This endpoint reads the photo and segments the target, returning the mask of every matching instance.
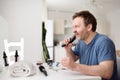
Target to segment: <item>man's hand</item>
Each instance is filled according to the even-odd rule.
[[[61,62],[63,66],[68,68],[69,69],[73,70],[75,67],[75,62],[71,59],[69,58],[71,57],[65,57],[67,58],[63,58]]]
[[[68,38],[64,39],[61,43],[62,44],[66,44],[65,49],[67,50],[71,49],[72,45],[73,44],[68,42],[70,42],[70,38]]]

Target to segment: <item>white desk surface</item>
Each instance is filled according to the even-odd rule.
[[[40,72],[38,68],[37,69],[37,73],[35,75],[27,77],[15,77],[11,76],[9,72],[8,67],[6,69],[5,67],[1,73],[0,71],[0,80],[101,80],[101,77],[97,76],[91,76],[80,74],[80,73],[69,70],[62,70],[61,67],[58,71],[54,71],[56,70],[46,68],[47,72],[48,72],[48,76],[46,76],[42,73]]]

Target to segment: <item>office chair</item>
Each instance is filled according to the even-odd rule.
[[[5,52],[7,56],[8,61],[7,59],[9,65],[11,65],[15,63],[16,62],[15,59],[15,55],[19,56],[18,57],[18,60],[22,61],[24,58],[24,40],[22,37],[20,42],[8,42],[8,40],[4,40]],[[17,51],[17,55],[16,53]]]

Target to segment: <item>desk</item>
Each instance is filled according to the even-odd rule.
[[[48,72],[48,76],[46,76],[42,73],[40,72],[38,68],[37,69],[37,73],[35,75],[27,77],[12,77],[9,72],[9,68],[8,70],[9,67],[5,67],[1,73],[0,71],[0,80],[100,80],[102,79],[98,76],[90,76],[81,74],[77,72],[72,71],[67,69],[65,70],[60,69],[57,71],[52,69],[46,68],[47,72]]]

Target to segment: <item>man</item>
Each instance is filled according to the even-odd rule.
[[[84,74],[98,76],[102,77],[103,80],[118,80],[117,70],[116,57],[115,50],[115,46],[113,42],[107,36],[97,33],[96,30],[97,22],[94,16],[88,11],[82,11],[74,14],[72,24],[73,28],[73,32],[78,40],[79,40],[74,49],[74,50],[71,49],[72,45],[73,44],[68,44],[70,40],[69,38],[64,40],[63,43],[68,45],[64,47],[66,51],[67,57],[63,59],[62,60],[61,62],[63,66],[68,68],[74,71],[77,71]],[[78,60],[78,58],[80,63],[75,63],[76,60]]]

